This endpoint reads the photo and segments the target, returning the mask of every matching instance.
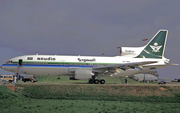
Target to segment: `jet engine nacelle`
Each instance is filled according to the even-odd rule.
[[[120,47],[120,55],[122,56],[131,57],[135,57],[139,55],[143,49],[145,47]]]
[[[93,75],[92,70],[93,69],[84,69],[80,68],[82,69],[76,69],[75,72],[75,79],[88,79],[92,78]]]

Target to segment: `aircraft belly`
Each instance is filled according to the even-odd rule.
[[[67,72],[68,68],[62,68],[48,67],[23,67],[21,71],[22,74],[35,75],[67,75]]]

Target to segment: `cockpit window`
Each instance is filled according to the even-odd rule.
[[[27,60],[33,60],[33,57],[27,57]]]
[[[12,63],[12,61],[8,61],[8,62],[5,63],[8,64]]]

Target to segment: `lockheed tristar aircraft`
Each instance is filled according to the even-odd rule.
[[[20,72],[21,74],[36,75],[68,75],[70,79],[89,79],[89,83],[93,83],[97,84],[99,83],[104,84],[105,80],[101,79],[102,76],[117,76],[115,77],[124,76],[135,75],[135,74],[147,72],[154,69],[161,68],[168,66],[172,66],[177,64],[169,64],[169,59],[165,58],[164,55],[165,48],[168,32],[167,30],[159,30],[155,35],[145,46],[141,47],[121,47],[121,52],[120,56],[109,57],[103,56],[84,56],[54,55],[28,55],[15,57],[11,59],[0,67],[3,68],[1,69],[12,72],[16,72],[17,67],[20,60],[22,61],[21,69]]]

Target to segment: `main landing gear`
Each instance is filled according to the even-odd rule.
[[[98,83],[102,84],[105,84],[105,80],[103,79],[100,80],[96,79],[92,80],[94,79],[90,79],[89,82],[91,84],[95,83],[93,84],[100,84]]]
[[[98,76],[98,73],[95,73],[95,75],[91,77],[93,78],[89,80],[90,85],[91,84],[95,83],[93,84],[100,84],[98,83],[102,84],[105,84],[105,80],[104,79],[100,79],[100,77],[97,78],[99,79],[95,79],[96,76]]]

